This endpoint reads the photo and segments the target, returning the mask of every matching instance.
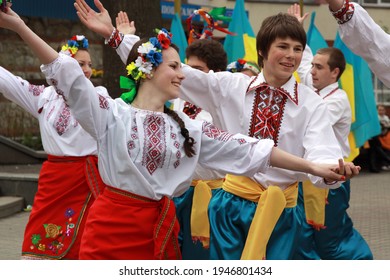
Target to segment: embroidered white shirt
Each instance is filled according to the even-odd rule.
[[[338,159],[342,158],[342,153],[329,121],[325,102],[307,86],[298,83],[296,88],[296,82],[294,76],[282,87],[290,96],[285,104],[281,122],[278,128],[277,146],[285,151],[314,162],[325,163],[337,163]],[[255,102],[255,88],[265,81],[262,72],[257,76],[251,78],[226,71],[214,73],[204,73],[183,64],[184,79],[181,86],[181,98],[190,102],[208,111],[212,116],[214,125],[226,131],[248,135],[250,131],[253,109]],[[336,188],[341,184],[326,185],[322,178],[302,173],[271,167],[264,173],[257,173],[252,178],[265,187],[276,185],[283,189],[295,182],[310,179],[317,187]],[[124,63],[132,46],[139,38],[133,35],[126,35],[119,48],[118,53]]]
[[[96,140],[91,137],[81,126],[74,117],[71,111],[64,101],[62,97],[57,94],[52,86],[46,87],[43,85],[38,86],[30,84],[28,81],[14,75],[0,66],[0,90],[6,98],[19,105],[33,116],[38,119],[41,137],[44,150],[47,154],[59,156],[74,156],[97,155],[97,147]],[[105,94],[99,86],[96,90],[102,94]]]
[[[353,17],[346,23],[339,25],[340,36],[344,43],[356,54],[362,57],[368,64],[373,73],[388,87],[390,87],[390,35],[385,32],[358,3],[350,2],[355,8]]]
[[[225,173],[241,174],[247,176],[252,176],[256,173],[267,171],[269,164],[269,158],[274,144],[272,140],[261,141],[238,134],[234,135],[221,131],[211,124],[189,119],[184,113],[180,115],[194,140],[196,155],[190,158],[185,155],[183,147],[184,139],[180,133],[180,129],[177,123],[171,117],[164,113],[136,109],[119,98],[114,100],[97,94],[91,82],[82,77],[82,71],[75,70],[75,61],[68,57],[62,55],[52,63],[41,67],[49,83],[55,85],[57,93],[63,95],[81,125],[92,135],[96,138],[98,143],[99,171],[104,182],[109,185],[118,188],[143,196],[158,200],[163,196],[173,197],[181,195],[189,188],[195,168],[198,162],[206,167]]]

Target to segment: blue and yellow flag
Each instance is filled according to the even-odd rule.
[[[229,25],[229,31],[237,35],[227,35],[224,42],[224,48],[227,54],[228,58],[228,62],[236,61],[238,59],[243,59],[247,61],[252,61],[257,62],[256,39],[253,30],[251,26],[244,7],[244,0],[237,0],[234,8],[232,16],[232,20]]]
[[[172,35],[172,43],[173,43],[179,47],[179,52],[180,58],[183,63],[185,62],[185,51],[188,45],[187,40],[181,20],[178,14],[176,13],[173,18],[171,24],[170,32]]]
[[[381,130],[377,111],[374,90],[372,80],[372,74],[367,64],[361,57],[354,54],[342,41],[338,33],[337,32],[333,47],[339,48],[343,53],[345,57],[347,65],[345,70],[339,81],[340,87],[346,91],[350,101],[353,117],[353,122],[351,128],[350,140],[351,154],[348,160],[351,161],[359,154],[359,147],[363,146],[367,140],[379,134]]]
[[[315,12],[312,12],[310,23],[307,33],[307,43],[314,54],[316,53],[318,49],[325,48],[329,47],[326,41],[314,23],[316,14]]]

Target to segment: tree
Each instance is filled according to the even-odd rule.
[[[137,30],[136,35],[141,37],[154,36],[153,29],[162,27],[162,18],[160,4],[160,0],[118,0],[114,1],[110,0],[100,0],[109,13],[113,21],[115,27],[115,17],[119,11],[123,11],[127,13],[130,20],[134,20]],[[104,68],[103,84],[113,98],[119,97],[121,93],[119,86],[119,79],[120,75],[126,75],[125,67],[119,58],[119,56],[109,46],[103,46],[103,70]]]

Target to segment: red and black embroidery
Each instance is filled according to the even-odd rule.
[[[174,127],[170,126],[171,134],[170,134],[172,142],[173,140],[173,145],[176,150],[177,150],[176,153],[174,153],[176,157],[176,159],[173,164],[174,168],[176,168],[180,165],[180,161],[182,154],[180,150],[181,146],[180,142],[178,140],[178,136],[177,134],[173,132],[173,128]]]
[[[99,104],[100,108],[105,109],[109,109],[109,101],[108,103],[107,98],[99,94]]]
[[[214,125],[210,123],[206,122],[203,122],[203,125],[202,130],[204,134],[210,138],[219,140],[223,142],[225,142],[229,141],[232,137],[233,136],[229,133],[221,130]]]
[[[187,115],[192,119],[195,119],[197,116],[202,110],[202,109],[186,101],[184,104],[183,112]]]
[[[278,141],[279,133],[285,107],[288,97],[291,97],[288,92],[283,89],[272,88],[265,83],[256,88],[255,98],[252,113],[252,117],[249,130],[249,136],[259,139],[273,139],[276,146]],[[297,101],[297,95],[295,95]]]
[[[136,147],[136,140],[138,140],[138,130],[136,124],[136,119],[135,115],[134,115],[131,126],[130,131],[130,138],[131,138],[127,143],[128,153],[131,157],[131,153]]]
[[[163,116],[159,115],[152,115],[147,116],[144,123],[144,129],[145,133],[144,137],[144,145],[143,150],[144,152],[142,160],[142,165],[145,166],[149,173],[152,174],[158,169],[156,168],[162,168],[163,166],[166,154],[165,129],[165,122]]]
[[[123,40],[124,36],[118,29],[114,28],[114,29],[110,37],[107,41],[107,44],[111,47],[115,49],[117,49]]]
[[[233,137],[233,135],[225,131],[221,130],[214,125],[210,123],[206,122],[203,122],[202,131],[207,137],[218,140],[222,142],[227,142],[232,140],[236,140],[239,144],[243,144],[246,143],[246,140],[241,138],[237,138]]]
[[[64,134],[68,129],[69,126],[71,122],[71,117],[70,110],[68,105],[64,104],[64,108],[60,111],[58,115],[57,120],[54,125],[55,128],[57,132],[60,136]]]
[[[333,16],[335,17],[338,23],[339,24],[343,24],[349,21],[352,17],[354,13],[354,7],[350,2],[349,4],[349,0],[346,0],[341,8],[335,12],[331,11]]]
[[[45,87],[44,85],[40,85],[40,86],[30,84],[29,87],[29,92],[33,94],[33,96],[38,96],[44,91]]]

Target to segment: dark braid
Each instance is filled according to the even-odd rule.
[[[170,116],[178,123],[180,128],[181,128],[181,133],[184,138],[185,138],[184,145],[185,154],[189,157],[191,157],[196,154],[195,153],[194,147],[193,147],[195,143],[194,138],[190,137],[189,132],[185,126],[185,125],[184,121],[180,118],[176,112],[164,106],[164,113],[168,114]]]

